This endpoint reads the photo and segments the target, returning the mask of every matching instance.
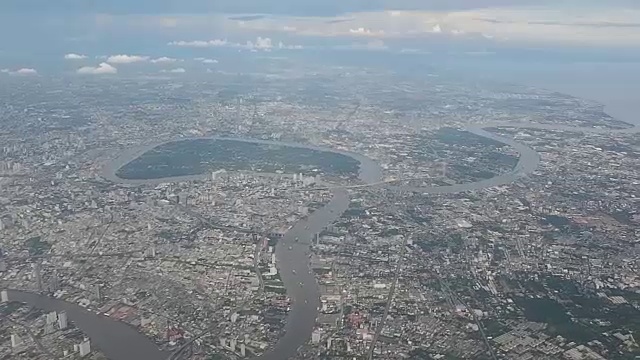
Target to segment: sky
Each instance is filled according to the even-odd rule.
[[[267,57],[266,52],[294,51],[302,57],[328,60],[333,57],[317,55],[317,51],[336,50],[376,51],[414,61],[418,67],[437,62],[447,67],[456,62],[456,70],[508,81],[520,81],[598,100],[618,110],[620,116],[637,120],[638,107],[634,94],[640,92],[638,79],[630,80],[629,74],[640,73],[640,0],[0,0],[0,81],[7,76],[33,77],[62,71],[80,76],[108,76],[138,72],[157,72],[172,76],[215,71],[243,59],[238,53],[256,52]],[[235,60],[224,59],[223,54],[231,54]]]
[[[12,72],[37,66],[38,62],[71,54],[79,56],[65,59],[92,68],[99,73],[115,71],[101,63],[117,67],[108,57],[120,55],[147,57],[146,61],[164,57],[172,57],[190,51],[223,47],[243,51],[267,51],[313,49],[321,48],[385,50],[430,53],[448,47],[476,52],[500,49],[550,49],[595,52],[600,51],[605,54],[640,54],[640,1],[632,0],[216,0],[1,0],[0,8],[0,68]],[[83,72],[92,73],[87,67]]]
[[[79,38],[88,33],[107,31],[127,32],[133,36],[156,30],[158,34],[172,33],[199,36],[203,39],[253,32],[258,35],[281,32],[289,35],[330,37],[345,36],[362,36],[391,39],[412,37],[455,36],[459,38],[472,38],[476,36],[523,44],[559,44],[577,46],[609,46],[630,47],[640,42],[640,2],[634,0],[342,0],[77,0],[2,0],[0,4],[1,33],[18,44],[22,38],[37,42],[38,32],[42,40],[48,35],[34,29],[48,29],[51,35],[63,35],[68,38]],[[241,16],[247,14],[261,14],[265,17]]]

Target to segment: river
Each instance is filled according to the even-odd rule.
[[[284,360],[295,356],[298,348],[306,343],[311,336],[318,313],[320,293],[317,283],[309,265],[310,245],[314,235],[336,221],[349,206],[349,195],[347,189],[338,187],[331,189],[332,198],[325,206],[315,211],[306,219],[301,220],[292,227],[278,243],[275,251],[281,278],[293,303],[287,319],[285,335],[269,350],[255,360]],[[10,291],[10,300],[17,300],[48,311],[57,310],[66,310],[71,320],[75,322],[111,360],[165,359],[169,354],[162,353],[152,341],[140,334],[132,327],[104,316],[94,314],[74,304],[31,293]],[[519,161],[512,171],[490,179],[469,183],[438,187],[424,187],[392,186],[380,183],[382,171],[379,165],[365,156],[344,151],[335,151],[350,156],[360,161],[360,180],[375,187],[383,186],[392,190],[437,194],[469,191],[507,184],[536,170],[540,160],[539,155],[531,148],[512,139],[499,136],[488,132],[479,127],[471,127],[467,130],[477,135],[489,138],[513,147],[519,154]],[[195,175],[186,177],[143,180],[122,180],[114,174],[119,168],[144,152],[160,144],[156,144],[127,151],[110,165],[105,168],[104,176],[113,181],[135,184],[183,181],[202,178],[208,175]],[[235,139],[235,140],[256,142],[326,151],[334,150],[312,146],[268,141]],[[555,127],[564,130],[591,132],[605,132],[600,129]],[[555,126],[522,124],[517,125],[524,127],[553,128]],[[614,131],[617,132],[637,132],[638,128]],[[492,124],[491,126],[515,126],[512,124]]]
[[[98,347],[109,359],[122,360],[165,359],[169,354],[162,352],[155,343],[128,324],[103,315],[94,313],[76,304],[53,298],[29,292],[8,290],[9,301],[18,301],[49,312],[54,311],[66,311],[68,316],[84,333],[90,337],[92,345]]]

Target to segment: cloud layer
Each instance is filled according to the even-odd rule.
[[[230,45],[226,39],[213,39],[215,40],[204,41],[200,40],[190,41],[173,41],[168,43],[169,46],[187,47],[198,48],[218,47]]]
[[[29,76],[38,75],[38,71],[32,68],[21,68],[14,71],[13,71],[9,69],[2,69],[1,68],[0,73],[5,73],[10,75],[23,76]]]
[[[112,64],[127,64],[139,62],[144,62],[149,60],[149,56],[127,55],[112,55],[107,58],[106,62]]]
[[[64,56],[64,59],[69,60],[80,60],[88,58],[86,57],[88,56],[74,53],[69,53]]]
[[[111,65],[105,62],[98,64],[97,68],[89,66],[79,68],[77,71],[78,74],[92,75],[113,74],[117,74],[117,69]]]
[[[276,46],[271,38],[259,36],[253,41],[248,41],[244,44],[242,43],[231,42],[226,39],[201,40],[187,41],[173,41],[168,43],[167,45],[172,46],[198,48],[223,47],[229,47],[256,51],[260,50],[269,51],[275,48],[280,49],[287,49],[291,50],[298,49],[303,49],[303,45],[290,45],[284,44],[281,40]],[[206,59],[202,59],[203,63]]]
[[[161,64],[174,63],[178,60],[174,58],[165,57],[161,57],[159,58],[153,59],[152,58],[151,63]]]
[[[215,59],[211,59],[200,57],[194,58],[195,61],[198,61],[203,63],[204,64],[215,64],[219,63],[219,61]]]
[[[469,39],[477,38],[520,43],[540,42],[554,44],[605,45],[627,46],[640,43],[640,8],[596,8],[585,6],[580,7],[544,6],[531,7],[512,6],[510,7],[489,7],[467,10],[441,11],[406,10],[359,12],[339,16],[319,17],[264,16],[251,21],[232,21],[228,19],[222,23],[227,31],[252,31],[256,33],[273,33],[280,32],[315,37],[370,37],[383,39],[446,36]]]
[[[174,74],[182,73],[186,73],[186,69],[182,68],[173,68],[175,69],[166,70],[162,70],[159,72],[166,73],[176,73]]]

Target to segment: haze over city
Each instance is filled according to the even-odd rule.
[[[634,359],[640,356],[640,54],[640,3],[629,0],[372,0],[190,0],[88,1],[3,0],[0,9],[0,359],[208,359],[303,360],[340,359]]]

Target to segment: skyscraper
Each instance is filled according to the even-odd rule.
[[[42,292],[43,288],[42,282],[41,271],[41,266],[39,261],[36,261],[34,265],[34,277],[35,279],[38,292]]]
[[[58,324],[60,329],[63,330],[67,328],[68,326],[67,313],[63,311],[58,314]]]
[[[19,336],[15,334],[12,334],[11,337],[11,344],[12,348],[15,348],[21,345],[22,343],[22,342]]]
[[[89,339],[85,339],[79,346],[79,354],[82,358],[83,357],[87,355],[91,352],[90,344],[90,340]]]

